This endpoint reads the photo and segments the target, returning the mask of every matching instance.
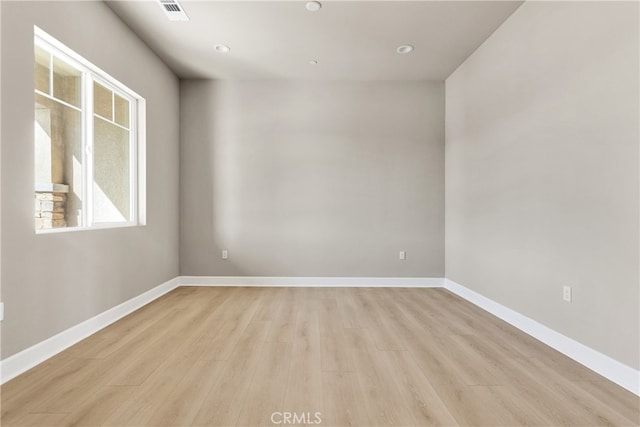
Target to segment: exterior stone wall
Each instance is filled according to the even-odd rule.
[[[66,227],[67,225],[65,217],[66,215],[66,203],[67,197],[66,193],[56,192],[35,192],[35,226],[36,230]]]

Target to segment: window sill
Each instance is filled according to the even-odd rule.
[[[95,225],[88,227],[63,227],[59,228],[43,229],[35,230],[36,235],[54,234],[63,233],[77,232],[99,230],[111,229],[128,228],[144,226],[144,224],[134,223],[118,223],[116,224],[105,224]]]

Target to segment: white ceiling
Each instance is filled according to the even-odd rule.
[[[119,0],[106,3],[182,78],[250,79],[411,80],[443,80],[450,74],[502,24],[523,1],[323,1],[323,8],[317,12],[307,12],[304,0],[284,1],[208,1],[181,0],[181,5],[190,18],[190,22],[170,22],[156,0],[126,1]],[[399,55],[395,49],[402,44],[413,44],[415,49],[411,54]],[[231,46],[231,52],[222,55],[214,50],[216,43]],[[309,60],[318,60],[318,65],[310,65]]]

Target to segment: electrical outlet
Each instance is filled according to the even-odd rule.
[[[228,259],[228,251],[226,250],[222,250],[222,259]]]
[[[572,300],[572,288],[569,286],[563,286],[563,300],[567,302],[571,302]]]
[[[399,254],[399,259],[401,260],[405,260],[406,258],[406,252],[404,251],[400,251]]]

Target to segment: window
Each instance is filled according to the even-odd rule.
[[[138,176],[145,165],[140,163],[138,154],[144,140],[140,124],[144,122],[144,99],[37,28],[34,41],[35,137],[35,231],[136,225],[143,222],[140,216],[141,202]]]

